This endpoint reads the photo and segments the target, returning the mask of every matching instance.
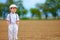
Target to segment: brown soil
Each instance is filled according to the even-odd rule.
[[[18,37],[19,39],[17,40],[60,40],[60,20],[21,20],[20,23],[19,28]],[[8,31],[7,33],[8,29],[8,26],[6,21],[0,20],[0,40],[8,40]]]

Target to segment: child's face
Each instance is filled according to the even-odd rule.
[[[10,10],[12,13],[15,13],[17,9],[15,8],[17,7],[11,7]]]

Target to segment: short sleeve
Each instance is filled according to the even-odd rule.
[[[6,20],[10,21],[9,20],[9,13],[6,18]]]
[[[19,22],[19,17],[17,13],[17,19]]]

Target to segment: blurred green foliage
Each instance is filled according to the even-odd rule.
[[[30,10],[32,14],[32,17],[36,16],[34,17],[39,17],[39,19],[41,19],[41,15],[39,9],[33,8],[30,9]]]
[[[30,11],[32,15],[31,14],[31,18],[27,18],[26,15],[28,11],[28,10],[24,8],[23,3],[22,5],[23,0],[14,1],[12,0],[7,0],[7,2],[5,3],[6,4],[0,3],[0,18],[3,14],[3,10],[4,11],[9,13],[10,12],[9,7],[11,4],[16,4],[18,6],[16,14],[17,12],[20,18],[21,16],[21,20],[26,20],[24,19],[28,20],[27,19],[29,20],[35,17],[35,18],[42,19],[41,15],[42,17],[41,13],[42,15],[42,13],[43,12],[45,15],[45,19],[49,18],[48,17],[48,13],[51,13],[53,16],[55,20],[57,16],[58,17],[57,10],[60,9],[60,0],[45,0],[47,1],[43,4],[36,3],[38,4],[36,4],[36,8],[31,8]],[[7,10],[4,9],[5,7],[6,9]],[[40,10],[42,10],[42,12],[41,12]],[[2,17],[5,18],[5,16]],[[58,18],[59,19],[60,19],[60,17]],[[4,13],[4,15],[5,15],[5,14]]]
[[[45,4],[39,4],[38,6],[41,10],[42,8],[45,15],[45,16],[47,20],[48,15],[47,15],[49,11],[51,14],[52,14],[55,19],[56,19],[57,16],[58,18],[57,11],[59,8],[60,10],[60,0],[46,0]]]

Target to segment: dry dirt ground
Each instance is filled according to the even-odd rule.
[[[18,34],[18,38],[20,38],[17,40],[60,40],[60,20],[20,20],[19,30]],[[8,40],[8,35],[7,30],[8,32],[8,26],[6,21],[0,20],[0,40]]]

